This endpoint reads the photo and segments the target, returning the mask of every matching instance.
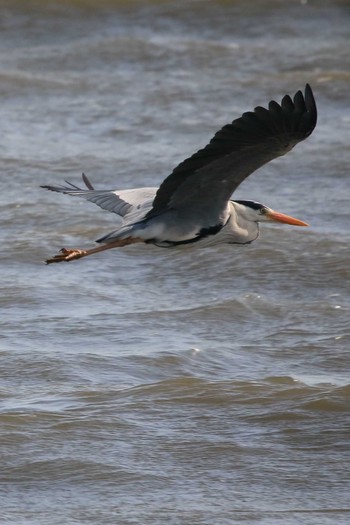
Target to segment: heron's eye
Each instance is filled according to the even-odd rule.
[[[268,209],[264,207],[263,207],[259,210],[259,214],[264,215],[267,213]]]

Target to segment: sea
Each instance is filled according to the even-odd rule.
[[[350,521],[350,67],[350,1],[341,0],[0,0],[0,206],[1,210],[0,379],[0,525],[348,525]],[[249,246],[223,245],[202,249],[163,249],[146,244],[114,249],[69,263],[44,265],[60,248],[92,248],[96,239],[117,228],[118,217],[83,200],[43,190],[41,185],[80,184],[83,171],[98,190],[158,186],[177,164],[207,144],[216,131],[245,112],[303,88],[307,82],[313,87],[320,119],[313,134],[289,153],[255,172],[237,189],[233,198],[254,200],[310,223],[309,228],[262,224],[260,238]]]

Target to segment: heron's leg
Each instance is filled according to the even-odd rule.
[[[142,239],[129,237],[130,238],[122,239],[99,246],[88,250],[74,249],[70,249],[62,248],[59,253],[55,256],[51,258],[46,260],[46,264],[61,262],[63,261],[68,262],[74,260],[103,251],[117,247],[121,247],[139,242],[144,242]]]

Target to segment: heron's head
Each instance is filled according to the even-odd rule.
[[[234,207],[236,208],[236,212],[240,215],[246,220],[254,222],[269,222],[274,221],[278,222],[292,225],[297,226],[308,226],[308,224],[300,220],[276,211],[260,203],[254,201],[238,200],[233,202],[239,206]]]

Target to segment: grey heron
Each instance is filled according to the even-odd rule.
[[[307,83],[304,94],[300,90],[292,97],[285,95],[280,104],[274,101],[269,102],[268,109],[259,106],[225,126],[216,133],[208,145],[178,165],[157,189],[152,187],[123,190],[96,190],[84,174],[83,178],[86,190],[68,182],[66,186],[41,186],[49,190],[83,198],[120,217],[122,221],[116,230],[98,239],[99,246],[88,250],[62,248],[58,255],[48,259],[45,263],[67,262],[109,249],[141,242],[163,247],[170,247],[187,245],[206,246],[222,243],[237,244],[247,244],[257,239],[259,232],[259,222],[272,221],[298,226],[308,226],[305,222],[275,211],[267,206],[254,201],[244,200],[231,200],[232,193],[251,173],[275,158],[285,154],[311,134],[315,127],[317,119],[317,109],[311,88]]]

